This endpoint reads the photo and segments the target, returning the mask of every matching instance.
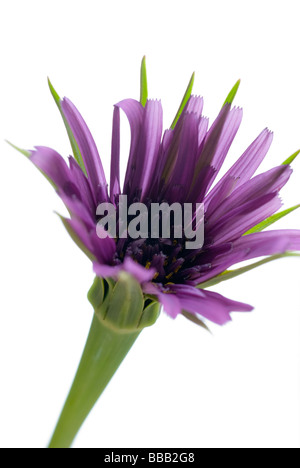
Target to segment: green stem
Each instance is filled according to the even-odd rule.
[[[132,346],[141,331],[127,332],[119,332],[106,325],[94,313],[94,316],[83,354],[73,383],[50,443],[48,448],[69,448],[84,421],[98,399]]]

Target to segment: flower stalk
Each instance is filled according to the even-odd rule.
[[[79,366],[70,391],[49,444],[49,448],[69,448],[72,444],[77,433],[91,410],[131,348],[143,328],[154,323],[159,316],[159,304],[148,299],[145,301],[138,283],[129,275],[125,275],[116,283],[107,283],[97,277],[89,293],[89,299],[95,310],[90,330]],[[120,304],[120,295],[124,297]],[[120,317],[126,319],[121,322]],[[139,302],[139,296],[143,300]]]

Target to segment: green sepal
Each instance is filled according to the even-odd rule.
[[[9,141],[7,140],[5,140],[6,142],[7,143],[13,148],[22,154],[29,158],[31,154],[30,151],[22,149],[18,147]]]
[[[193,87],[195,77],[195,73],[193,73],[191,77],[185,93],[178,110],[176,115],[170,128],[173,129],[175,128],[176,124],[180,117],[191,95]]]
[[[18,147],[7,140],[5,140],[10,146],[19,152],[24,155],[25,155],[29,160],[31,156],[31,152],[27,150],[24,150]],[[57,187],[53,181],[40,169],[38,167],[38,169],[56,191]]]
[[[287,253],[273,255],[266,258],[260,261],[254,263],[250,265],[233,270],[228,270],[213,278],[205,282],[199,284],[196,288],[205,289],[238,276],[270,262],[281,258],[292,257],[300,257],[300,254],[291,252],[285,252]]]
[[[281,164],[284,165],[290,165],[296,158],[300,153],[300,150],[299,150],[294,153]]]
[[[195,315],[187,311],[183,310],[182,309],[181,313],[185,318],[204,329],[210,333],[211,333],[210,329],[208,328],[206,324]]]
[[[260,232],[268,227],[277,221],[286,216],[300,207],[300,204],[275,214],[269,217],[252,228],[245,233],[244,235]]]
[[[86,247],[80,239],[73,230],[68,223],[68,219],[60,215],[59,213],[55,212],[58,215],[62,222],[65,228],[72,239],[76,244],[89,259],[93,262],[97,259],[93,256],[93,255]]]
[[[139,324],[139,328],[143,328],[151,326],[156,322],[160,314],[161,307],[159,303],[155,301],[151,301],[148,305],[147,301],[146,304],[143,310]]]
[[[145,107],[148,97],[148,87],[147,78],[146,61],[146,57],[144,56],[142,60],[141,66],[140,79],[140,103],[141,103],[143,107]]]
[[[106,293],[107,287],[105,287],[104,279],[103,278],[95,277],[93,284],[88,293],[88,298],[89,302],[93,305],[94,310],[98,309],[100,307],[104,300]]]
[[[223,108],[226,104],[232,104],[233,101],[236,95],[240,85],[240,80],[238,80],[233,87],[227,96],[223,104]]]
[[[107,309],[105,317],[105,321],[118,329],[127,330],[137,329],[139,324],[143,309],[144,304],[143,295],[140,285],[132,276],[122,271],[113,289]]]
[[[65,117],[61,107],[61,99],[60,97],[54,88],[49,78],[48,79],[48,83],[50,91],[59,110],[63,120],[66,129],[68,134],[74,157],[79,165],[83,171],[85,175],[87,175],[82,156],[81,154],[77,143],[70,127]]]
[[[130,333],[142,330],[144,328],[153,325],[159,316],[160,306],[154,299],[145,299],[140,285],[136,279],[128,273],[124,271],[120,273],[117,281],[110,279],[96,278],[93,285],[88,294],[88,298],[94,309],[97,316],[105,325],[119,333]]]

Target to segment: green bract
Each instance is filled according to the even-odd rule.
[[[94,308],[96,316],[107,326],[120,333],[136,332],[154,324],[159,316],[160,308],[160,304],[156,301],[144,296],[140,285],[132,276],[125,272],[121,272],[120,276],[117,282],[96,277],[93,285],[88,294],[88,298]]]

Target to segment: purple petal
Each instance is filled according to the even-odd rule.
[[[115,105],[122,109],[125,113],[129,122],[131,131],[131,144],[126,173],[125,177],[123,193],[128,194],[130,191],[132,183],[132,178],[135,171],[137,155],[137,148],[139,141],[141,129],[142,122],[144,113],[144,108],[141,103],[135,100],[131,99],[126,99]]]
[[[62,190],[69,184],[73,182],[71,174],[66,162],[59,153],[50,148],[41,146],[37,146],[34,151],[31,152],[30,160],[54,183],[56,187]]]
[[[94,252],[93,246],[87,229],[85,225],[78,219],[77,218],[69,219],[64,218],[64,222],[69,226],[69,228],[80,241],[89,252],[94,256],[96,256]]]
[[[155,172],[153,175],[153,182],[151,190],[149,192],[149,198],[153,200],[153,199],[160,200],[161,190],[160,190],[162,183],[162,174],[167,161],[170,147],[173,140],[174,130],[169,129],[164,132],[162,140],[159,151],[157,165]]]
[[[231,311],[250,312],[254,308],[247,304],[231,300],[217,293],[209,291],[197,289],[191,286],[178,285],[174,285],[173,289],[180,302],[181,308],[196,315],[198,314],[207,319],[217,324],[222,325],[231,320],[230,313]]]
[[[53,181],[56,186],[59,195],[69,210],[79,219],[81,219],[91,230],[95,225],[95,220],[94,205],[91,192],[86,178],[78,165],[73,158],[70,158],[70,170],[66,163],[60,155],[52,149],[44,147],[36,147],[36,151],[31,152],[31,160],[36,165]]]
[[[147,269],[133,261],[130,257],[126,257],[123,263],[115,266],[111,266],[96,262],[94,263],[93,268],[94,266],[94,271],[98,276],[103,277],[111,277],[117,280],[120,273],[124,271],[128,273],[134,277],[141,285],[150,281],[153,277],[156,271],[153,269]]]
[[[195,286],[208,280],[224,272],[230,267],[235,264],[243,261],[245,257],[244,252],[239,251],[235,252],[231,251],[231,253],[223,256],[216,260],[212,262],[210,268],[203,272],[200,269],[200,272],[195,272],[185,277],[185,273],[183,270],[181,273],[183,279],[186,284],[190,285]]]
[[[183,125],[183,115],[181,115],[174,129],[169,131],[164,134],[163,144],[165,148],[163,154],[163,163],[160,169],[160,180],[167,183],[172,173],[172,171],[176,162],[178,154],[179,146],[181,140],[181,136]]]
[[[145,283],[143,286],[143,290],[145,294],[150,294],[156,296],[163,307],[165,312],[172,318],[176,318],[181,312],[181,307],[180,302],[176,295],[168,292],[163,292],[162,286],[158,284],[150,283]]]
[[[214,180],[214,175],[220,168],[238,128],[241,120],[241,109],[233,109],[230,113],[230,105],[226,104],[222,109],[214,123],[212,125],[202,145],[200,146],[192,184],[189,195],[189,201],[200,201],[199,192],[204,193]],[[207,178],[207,167],[215,165],[215,170],[210,182],[206,180],[206,185],[203,190],[203,177]]]
[[[203,97],[199,96],[196,96],[192,95],[189,99],[182,114],[193,113],[199,118],[201,116],[203,108]]]
[[[69,226],[70,228],[80,240],[89,252],[102,264],[106,264],[110,265],[113,261],[116,250],[116,248],[114,240],[108,237],[101,240],[97,235],[96,230],[96,225],[94,229],[90,230],[77,218],[73,218],[71,219],[66,219],[65,221]]]
[[[212,185],[220,170],[223,164],[228,152],[231,145],[235,137],[241,123],[243,114],[242,109],[238,108],[233,108],[229,114],[225,124],[219,144],[210,165],[216,170],[213,176],[210,180],[206,188],[206,193]]]
[[[212,125],[210,129],[207,134],[201,154],[199,154],[198,161],[195,171],[195,181],[197,182],[198,176],[203,168],[211,164],[218,149],[219,144],[222,144],[222,139],[221,137],[227,120],[230,113],[230,105],[225,105],[222,109],[217,118]]]
[[[162,146],[163,153],[166,154],[169,148],[173,138],[174,130],[170,129],[166,129],[163,135],[161,146]]]
[[[205,166],[201,171],[198,177],[197,185],[195,187],[194,191],[190,194],[188,199],[191,203],[195,202],[196,203],[202,203],[209,186],[211,182],[215,177],[216,173],[216,169],[212,166]]]
[[[200,147],[203,141],[205,136],[206,136],[209,122],[208,118],[204,117],[201,117],[199,122],[198,135],[198,147]]]
[[[230,250],[220,255],[212,261],[212,268],[207,272],[202,275],[198,275],[198,283],[203,282],[221,273],[233,265],[237,263],[259,257],[284,253],[288,251],[300,251],[300,230],[277,230],[275,231],[267,231],[246,235],[233,242]],[[214,257],[213,252],[215,248],[212,248],[212,257]]]
[[[273,133],[266,128],[249,147],[231,168],[224,177],[230,176],[238,179],[238,183],[237,187],[243,184],[251,178],[254,174],[261,163],[265,157],[269,149],[273,139]]]
[[[95,143],[90,131],[81,115],[72,102],[69,99],[65,98],[61,102],[61,108],[70,127],[77,143],[82,156],[88,177],[95,193],[99,192],[99,187],[101,188],[100,197],[98,202],[108,201],[107,190],[107,183],[98,151]]]
[[[70,196],[58,190],[58,194],[68,209],[72,216],[77,218],[83,222],[89,230],[94,229],[96,221],[95,222],[95,217],[87,208],[82,201],[74,196]]]
[[[81,197],[82,201],[91,214],[96,215],[96,205],[91,188],[89,181],[83,172],[79,165],[74,158],[70,156],[69,158],[70,170],[73,178],[80,192]]]
[[[120,194],[120,115],[119,108],[115,106],[114,110],[113,119],[112,142],[111,156],[110,191],[110,199],[114,204],[116,196]]]
[[[217,184],[208,195],[204,200],[204,206],[206,214],[208,218],[219,206],[234,190],[237,184],[237,179],[232,177],[228,176],[223,182],[222,184]],[[209,195],[213,193],[213,197]]]
[[[278,193],[271,193],[250,201],[234,209],[221,218],[213,225],[211,229],[207,228],[207,234],[208,238],[213,238],[214,243],[222,243],[234,240],[241,236],[251,228],[264,220],[276,212],[282,205],[281,201],[277,194]]]
[[[265,157],[273,139],[273,134],[266,128],[247,149],[243,154],[215,186],[210,192],[206,198],[205,203],[207,208],[216,196],[219,204],[223,201],[225,197],[229,195],[226,190],[224,192],[224,186],[228,186],[229,181],[234,180],[235,182],[232,188],[232,192],[234,190],[249,180],[254,174]],[[223,198],[219,197],[223,193]]]
[[[300,230],[276,230],[272,231],[267,231],[251,234],[244,236],[233,243],[233,250],[245,250],[245,259],[250,259],[255,257],[283,253],[287,251],[294,251],[300,250]]]
[[[124,271],[126,271],[136,278],[137,281],[142,284],[142,283],[147,282],[152,280],[156,272],[157,271],[153,268],[147,269],[141,265],[133,261],[130,257],[126,257],[124,261],[123,266]]]
[[[155,195],[159,198],[163,198],[166,190],[168,191],[164,184],[175,187],[172,190],[171,198],[181,195],[182,196],[183,189],[182,185],[176,187],[172,184],[170,184],[170,179],[178,158],[179,146],[181,145],[184,122],[186,120],[186,116],[193,114],[194,118],[190,117],[191,120],[197,121],[198,131],[198,147],[200,146],[206,134],[208,123],[208,119],[204,117],[201,117],[203,102],[202,98],[191,97],[184,111],[181,115],[174,129],[175,130],[167,130],[164,134],[159,157],[158,167],[157,167],[154,187],[151,193],[152,197]],[[192,159],[195,159],[195,155],[189,155],[189,165],[187,164],[186,170],[190,172],[194,170],[195,160],[193,163]],[[185,126],[185,131],[189,130]]]
[[[174,201],[178,202],[185,201],[185,197],[189,189],[190,182],[193,176],[197,153],[198,143],[198,135],[199,119],[197,115],[192,113],[186,113],[183,118],[183,124],[177,159],[174,167],[164,195],[170,202]],[[175,187],[181,188],[181,194],[177,193],[177,196],[167,196]]]
[[[178,298],[175,294],[159,293],[157,295],[159,301],[163,307],[165,312],[172,318],[175,319],[181,312],[182,308],[180,302]]]
[[[266,194],[279,191],[286,183],[290,177],[292,171],[289,166],[279,166],[259,175],[248,181],[237,189],[221,203],[217,207],[213,213],[209,207],[206,213],[206,215],[212,225],[216,222],[216,220],[228,213],[238,206],[240,206],[249,201],[254,200]]]
[[[92,246],[96,256],[101,262],[106,264],[111,265],[115,257],[116,251],[116,243],[114,239],[108,236],[104,238],[99,238],[97,234],[96,226],[89,232],[90,240]]]
[[[141,193],[141,200],[143,200],[148,192],[153,179],[153,173],[155,172],[159,153],[160,142],[162,133],[162,107],[160,101],[156,101],[148,100],[146,104],[138,150],[136,161],[136,169],[133,177],[132,188],[134,190],[138,189]]]
[[[94,273],[98,276],[102,278],[112,278],[116,280],[117,280],[119,275],[122,270],[122,265],[112,266],[110,266],[94,262],[93,267]]]

